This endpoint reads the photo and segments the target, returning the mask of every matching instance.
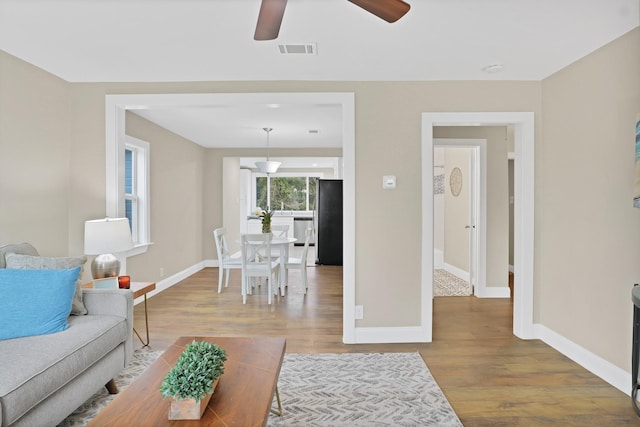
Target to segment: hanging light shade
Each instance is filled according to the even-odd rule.
[[[266,161],[255,162],[256,167],[262,172],[268,174],[275,173],[281,164],[281,162],[274,161],[270,161],[269,154],[269,133],[274,129],[270,128],[262,128],[267,134],[267,152]]]

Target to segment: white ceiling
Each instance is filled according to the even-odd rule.
[[[639,25],[639,0],[408,0],[412,9],[396,23],[389,24],[345,0],[289,0],[278,40],[257,42],[252,39],[261,0],[0,0],[0,48],[71,82],[123,81],[298,80],[469,80],[486,79],[541,80]],[[283,56],[278,52],[277,44],[317,42],[316,56]],[[504,72],[486,75],[481,68],[495,63],[503,64]]]
[[[271,148],[330,148],[342,146],[342,106],[338,104],[279,104],[247,103],[234,105],[212,105],[204,107],[186,107],[166,109],[147,109],[135,110],[137,114],[155,123],[205,147],[223,148],[227,147],[262,148],[266,147],[267,134],[263,129],[267,127],[272,129],[269,136]]]
[[[256,42],[252,38],[261,0],[0,0],[0,49],[71,82],[121,82],[251,80],[392,80],[541,80],[638,26],[640,18],[639,0],[407,0],[412,6],[407,15],[394,24],[389,24],[345,0],[289,0],[278,40]],[[278,109],[263,105],[191,109],[145,110],[141,115],[204,146],[257,146],[256,137],[264,126],[273,127],[272,146],[341,146],[339,115],[331,106],[282,106]],[[281,55],[278,48],[279,44],[317,43],[317,55]],[[499,63],[504,69],[497,73],[483,72],[483,67]],[[319,135],[308,135],[310,129],[319,129]]]

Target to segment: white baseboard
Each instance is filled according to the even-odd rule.
[[[483,298],[510,298],[510,288],[503,286],[482,286],[484,287],[477,286],[475,293],[476,297]]]
[[[471,281],[470,280],[470,276],[469,272],[463,270],[457,267],[451,265],[447,263],[444,263],[443,267],[445,271],[446,271],[467,282]]]
[[[423,342],[431,342],[430,333],[423,328],[418,326],[414,327],[355,327],[355,340],[354,344],[379,343],[400,343]]]
[[[154,291],[147,293],[147,298],[151,297],[167,289],[181,281],[196,273],[204,268],[208,266],[209,261],[202,261],[179,272],[160,281],[156,281],[156,288]],[[134,304],[137,304],[144,301],[144,295],[135,299]],[[217,282],[211,285],[217,289]]]
[[[534,324],[533,329],[536,337],[605,381],[619,390],[630,396],[631,394],[632,377],[631,373],[612,364],[606,360],[550,329],[540,324]]]

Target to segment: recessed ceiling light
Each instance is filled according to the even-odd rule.
[[[492,64],[482,68],[482,72],[483,71],[487,73],[496,73],[500,72],[504,69],[503,65],[499,64]]]

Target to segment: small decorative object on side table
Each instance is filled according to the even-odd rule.
[[[118,278],[118,282],[119,288],[124,289],[130,289],[130,276],[119,276]]]
[[[118,281],[117,277],[109,277],[105,278],[99,279],[94,279],[92,283],[92,287],[100,289],[117,289],[118,287]]]

